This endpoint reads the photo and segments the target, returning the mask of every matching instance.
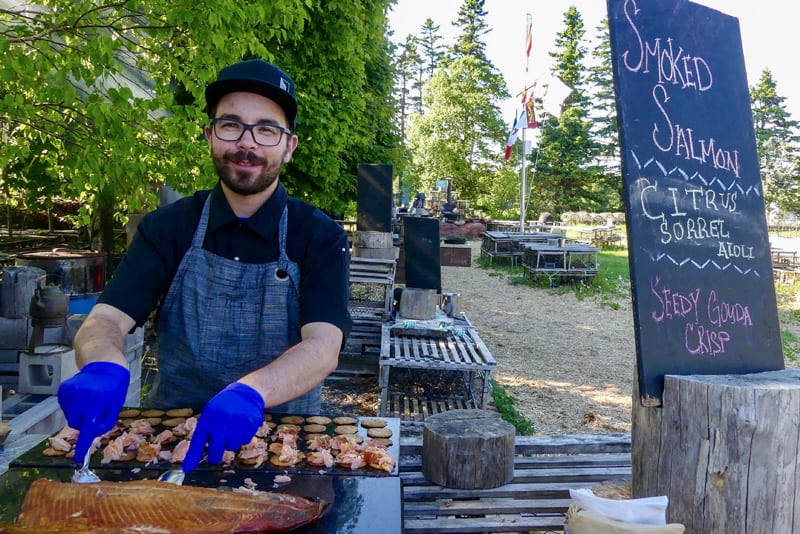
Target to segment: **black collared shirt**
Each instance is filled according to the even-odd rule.
[[[211,201],[208,226],[203,248],[215,254],[246,263],[264,263],[277,261],[279,254],[278,227],[283,208],[288,205],[288,217],[286,247],[289,258],[298,264],[301,278],[300,297],[301,323],[326,322],[339,327],[346,338],[352,325],[347,306],[349,288],[348,283],[349,256],[346,234],[338,224],[313,206],[289,196],[280,182],[275,193],[250,219],[238,220],[217,184]],[[189,248],[206,199],[211,191],[201,191],[147,214],[141,221],[130,247],[99,298],[99,302],[114,306],[131,316],[140,327],[168,290],[182,258]]]

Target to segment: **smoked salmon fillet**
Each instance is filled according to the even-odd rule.
[[[115,532],[158,533],[251,533],[288,531],[319,519],[328,503],[294,495],[258,491],[252,492],[236,492],[189,486],[181,486],[150,480],[126,482],[102,482],[90,484],[64,483],[38,478],[31,484],[16,522],[10,525],[0,525],[0,533],[33,532],[46,532],[50,534]]]

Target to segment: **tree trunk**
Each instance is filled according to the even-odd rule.
[[[660,451],[649,455],[655,481],[655,493],[669,497],[668,520],[686,525],[686,533],[720,534],[737,533],[791,534],[800,528],[800,510],[795,504],[800,493],[800,451],[797,444],[800,431],[800,369],[742,375],[698,375],[665,377],[663,400]]]
[[[106,191],[101,191],[98,195],[98,221],[100,244],[100,251],[104,252],[110,255],[114,252],[114,195]]]

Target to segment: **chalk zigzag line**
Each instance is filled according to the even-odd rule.
[[[654,157],[650,158],[642,165],[638,157],[634,151],[630,152],[640,170],[647,168],[651,164],[655,164],[665,176],[671,176],[676,172],[680,173],[682,177],[685,181],[690,182],[696,179],[701,182],[704,186],[710,186],[717,182],[722,191],[729,191],[732,189],[737,189],[746,197],[754,194],[759,197],[764,196],[761,188],[757,185],[751,185],[745,190],[738,181],[733,180],[727,185],[716,175],[708,181],[700,172],[695,172],[690,176],[681,168],[677,166],[674,167],[668,172],[661,162]]]
[[[656,250],[649,250],[643,247],[642,250],[655,264],[666,258],[675,265],[679,267],[684,267],[687,263],[695,266],[695,268],[702,270],[706,268],[709,264],[721,271],[724,271],[731,267],[741,274],[745,275],[752,274],[757,277],[761,277],[760,273],[755,269],[751,268],[742,268],[731,262],[721,265],[714,260],[709,258],[702,262],[697,261],[689,257],[682,259],[676,258],[667,253]]]

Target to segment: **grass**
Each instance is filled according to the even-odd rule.
[[[496,408],[504,420],[510,423],[515,427],[516,435],[532,435],[536,432],[533,424],[528,420],[516,409],[515,405],[517,401],[514,397],[508,394],[506,390],[493,379],[491,379],[492,393],[494,404]]]

